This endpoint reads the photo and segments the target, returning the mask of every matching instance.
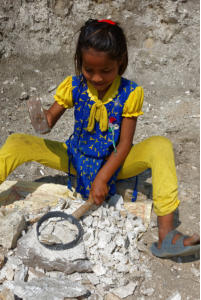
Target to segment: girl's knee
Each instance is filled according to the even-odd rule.
[[[148,139],[150,140],[148,141],[149,145],[148,152],[149,150],[150,163],[153,167],[153,163],[158,163],[158,162],[162,163],[162,162],[171,160],[172,162],[174,159],[174,154],[172,145],[171,141],[167,138],[162,136],[154,136]]]
[[[15,143],[17,142],[26,140],[27,136],[28,136],[27,134],[19,133],[14,133],[9,136],[8,137],[6,142]]]
[[[13,133],[8,137],[4,146],[8,149],[12,149],[12,151],[15,151],[19,149],[19,151],[23,147],[30,144],[29,139],[27,134],[15,133]]]
[[[172,152],[172,145],[171,141],[167,138],[162,136],[154,136],[149,138],[149,143],[151,144],[151,148],[154,149],[154,152],[160,152],[160,153],[164,151],[166,151],[164,152],[171,150]]]

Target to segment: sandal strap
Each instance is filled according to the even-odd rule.
[[[161,248],[165,250],[166,249],[168,249],[168,252],[176,254],[178,250],[178,254],[180,252],[182,248],[187,247],[185,246],[184,246],[183,242],[186,237],[187,236],[182,235],[179,231],[175,230],[172,230],[172,231],[168,233],[162,243]],[[172,241],[173,239],[176,234],[179,234],[180,236],[173,245]]]

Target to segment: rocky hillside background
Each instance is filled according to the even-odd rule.
[[[66,76],[74,73],[73,55],[80,26],[89,18],[110,18],[122,25],[127,36],[129,53],[129,65],[124,76],[135,81],[144,88],[145,93],[144,106],[144,115],[139,118],[134,143],[138,142],[151,135],[162,135],[170,138],[174,146],[181,204],[179,210],[181,223],[179,230],[188,234],[199,231],[199,187],[200,181],[199,174],[200,156],[199,152],[200,82],[199,58],[200,32],[200,5],[198,0],[132,0],[128,1],[120,0],[77,0],[73,1],[63,0],[1,0],[0,5],[0,126],[1,130],[0,141],[0,146],[4,143],[8,135],[15,132],[35,133],[30,123],[26,106],[26,100],[32,96],[40,96],[45,108],[49,107],[52,103],[56,87]],[[199,269],[198,260],[176,261],[155,259],[150,255],[150,265],[154,275],[150,280],[150,286],[155,288],[152,296],[142,295],[132,299],[160,299],[167,299],[176,291],[182,298],[170,298],[175,300],[184,299],[199,299],[199,284],[196,272],[191,269]],[[35,163],[30,163],[20,167],[11,174],[8,179],[44,180],[48,179],[54,182],[62,181],[65,174],[40,166]],[[73,111],[67,111],[58,122],[54,129],[45,137],[63,141],[71,134],[73,126]],[[154,226],[143,237],[147,249],[157,235],[157,230]],[[152,217],[155,220],[154,213]]]

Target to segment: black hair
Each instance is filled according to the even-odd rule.
[[[119,75],[123,74],[128,64],[128,55],[126,38],[124,33],[121,27],[116,23],[112,24],[105,22],[100,22],[94,19],[89,19],[81,28],[77,43],[76,50],[74,58],[76,75],[81,74],[82,66],[82,50],[92,48],[98,51],[102,51],[107,53],[110,58],[116,60],[121,61],[119,69]]]

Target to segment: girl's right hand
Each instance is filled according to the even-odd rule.
[[[109,190],[107,184],[101,180],[97,178],[96,177],[92,184],[89,196],[89,198],[91,197],[96,205],[101,205],[103,201],[105,201],[106,198],[108,194]]]
[[[60,105],[55,101],[51,107],[47,110],[44,110],[48,123],[49,127],[52,128],[53,128],[53,127],[57,121],[63,114],[65,112],[66,108],[65,108],[61,105]]]
[[[66,109],[62,106],[55,102],[53,104],[48,110],[43,109],[42,104],[39,98],[35,98],[37,99],[31,99],[27,101],[27,104],[30,117],[32,125],[37,133],[42,134],[48,133],[55,124],[57,121],[59,119]]]

